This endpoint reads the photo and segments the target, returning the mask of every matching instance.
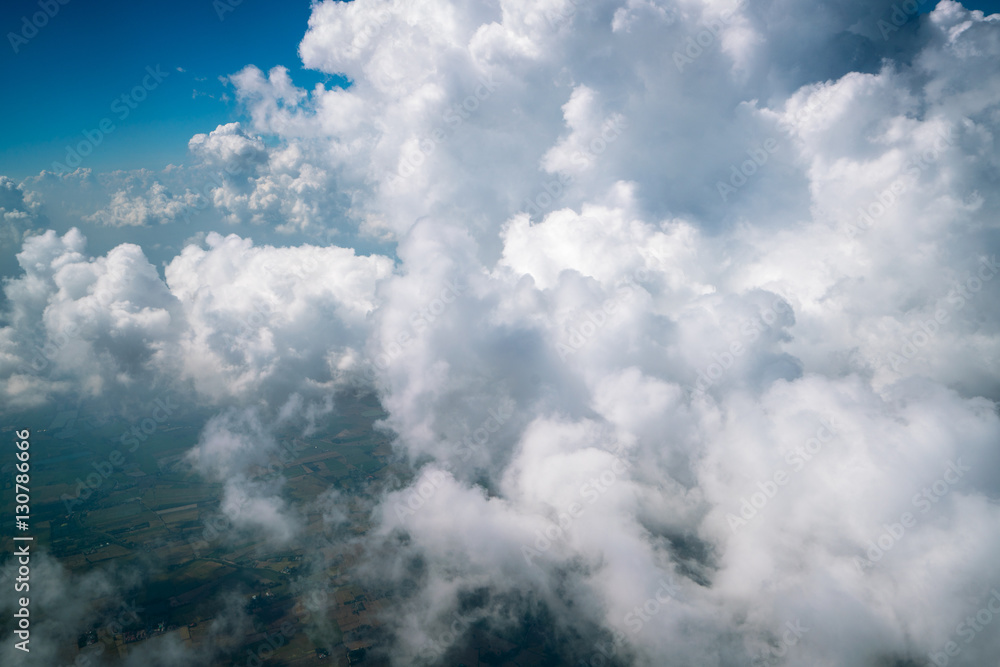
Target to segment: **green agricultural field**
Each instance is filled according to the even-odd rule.
[[[153,510],[159,510],[207,501],[217,498],[221,489],[219,485],[202,484],[194,485],[187,485],[172,484],[168,485],[159,485],[145,492],[142,498],[144,503]]]
[[[339,453],[344,460],[351,465],[357,465],[372,458],[370,454],[362,448],[344,448],[339,451]]]
[[[291,494],[299,501],[310,501],[328,489],[329,485],[316,477],[309,475],[298,479],[289,483],[288,488]]]
[[[102,509],[95,509],[87,513],[87,523],[90,525],[100,525],[120,522],[137,516],[147,510],[137,501],[133,501]]]
[[[178,511],[165,512],[159,514],[160,519],[169,526],[184,524],[191,522],[196,522],[199,517],[199,512],[198,508],[191,508]]]
[[[197,559],[178,569],[168,573],[159,579],[149,583],[144,593],[147,601],[166,600],[172,598],[180,598],[184,604],[184,596],[191,593],[197,589],[204,589],[198,595],[218,587],[230,576],[237,571],[235,567],[207,559]],[[192,599],[197,596],[191,595]]]
[[[346,448],[340,451],[344,459],[347,463],[359,469],[366,474],[370,474],[382,468],[384,464],[373,456],[367,448]]]
[[[348,467],[339,459],[331,458],[324,461],[329,475],[339,478],[348,475],[350,471]]]
[[[111,544],[93,553],[86,556],[87,560],[91,563],[95,563],[107,560],[117,559],[121,560],[123,557],[131,555],[131,550],[114,544]]]

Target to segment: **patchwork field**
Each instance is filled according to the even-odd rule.
[[[347,665],[346,632],[377,626],[378,602],[365,601],[364,591],[352,586],[346,602],[337,567],[319,572],[335,595],[326,615],[310,617],[298,598],[306,587],[296,583],[310,572],[308,556],[325,560],[338,558],[334,542],[309,550],[311,535],[325,528],[317,516],[306,521],[307,530],[279,553],[267,553],[267,542],[223,522],[220,506],[222,487],[193,473],[184,456],[196,442],[207,413],[183,414],[145,437],[132,452],[120,442],[133,425],[114,421],[98,424],[85,421],[83,408],[54,415],[38,414],[38,422],[51,425],[32,435],[32,448],[38,459],[33,479],[34,534],[40,546],[56,556],[69,571],[84,572],[98,567],[127,566],[145,573],[144,583],[132,593],[144,611],[141,618],[118,634],[96,633],[90,638],[107,644],[105,655],[126,656],[139,645],[176,641],[197,647],[214,621],[238,598],[253,620],[254,632],[233,641],[232,653],[217,664],[232,664],[233,656],[255,652],[284,625],[291,633],[269,659],[283,665]],[[372,429],[372,422],[384,414],[371,397],[344,406],[344,415],[328,432],[301,439],[297,434],[283,434],[293,445],[277,467],[284,481],[281,494],[292,507],[305,507],[332,488],[362,485],[385,469],[389,450],[386,437]],[[11,494],[4,494],[4,511],[12,515]],[[69,652],[89,650],[86,638]],[[356,638],[347,642],[354,648],[367,642]]]

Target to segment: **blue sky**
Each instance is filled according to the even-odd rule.
[[[4,36],[0,58],[3,89],[9,93],[0,110],[0,122],[6,130],[0,138],[0,173],[19,179],[49,168],[55,160],[63,161],[67,144],[82,140],[81,132],[97,128],[102,119],[111,118],[116,127],[82,165],[99,171],[145,167],[155,169],[185,161],[188,138],[240,117],[230,88],[218,79],[252,63],[265,70],[277,65],[287,66],[296,84],[310,87],[329,78],[319,73],[302,69],[297,49],[307,25],[311,4],[306,0],[244,0],[221,17],[211,0],[182,0],[163,5],[116,0],[96,3],[69,0],[25,43],[18,41],[16,54],[8,33],[22,33],[24,17],[40,12],[38,1],[15,0],[3,3],[0,20]],[[170,74],[123,120],[110,108],[113,101],[142,83],[146,66],[158,66]]]

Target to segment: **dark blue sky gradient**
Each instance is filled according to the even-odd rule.
[[[265,70],[277,65],[287,66],[296,85],[311,87],[329,77],[303,69],[296,50],[306,30],[311,5],[307,0],[244,0],[220,20],[212,0],[182,0],[166,3],[70,0],[15,54],[7,33],[22,31],[22,18],[40,12],[38,1],[6,0],[0,9],[0,79],[5,101],[0,107],[0,173],[19,179],[63,161],[67,144],[82,141],[82,130],[97,128],[102,119],[111,118],[116,127],[82,165],[98,171],[144,167],[155,169],[186,161],[188,138],[199,132],[209,132],[221,123],[241,119],[234,101],[221,99],[224,92],[232,99],[232,89],[218,80],[252,63]],[[110,108],[113,101],[142,82],[146,67],[159,65],[170,75],[122,121]],[[330,79],[328,87],[343,82]]]

